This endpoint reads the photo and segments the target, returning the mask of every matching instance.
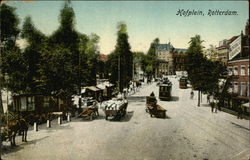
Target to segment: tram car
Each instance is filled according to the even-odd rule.
[[[36,121],[38,124],[45,123],[49,117],[50,120],[51,118],[51,113],[53,112],[57,112],[61,111],[66,110],[66,106],[63,101],[59,98],[51,96],[47,96],[39,94],[22,94],[18,95],[14,95],[13,98],[13,109],[12,107],[13,112],[17,113],[23,117],[29,117],[29,123],[32,124]]]
[[[172,90],[172,83],[170,81],[166,81],[160,84],[159,85],[159,99],[162,100],[169,100],[167,101],[171,100],[172,96],[171,94]]]
[[[187,85],[188,81],[187,83],[188,79],[185,77],[181,77],[179,81],[179,88],[184,89],[188,88],[187,87]]]

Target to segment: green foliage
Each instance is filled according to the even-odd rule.
[[[25,49],[22,56],[24,57],[26,68],[27,66],[27,71],[25,75],[26,79],[25,84],[26,82],[26,88],[23,88],[23,92],[30,93],[41,93],[40,82],[39,82],[41,75],[39,72],[40,66],[44,64],[41,64],[41,52],[40,52],[43,47],[45,42],[46,42],[47,37],[37,29],[36,28],[33,23],[30,16],[29,16],[25,18],[22,29],[21,33],[21,37],[25,39],[28,43],[29,44]]]
[[[28,70],[25,59],[19,48],[15,47],[14,48],[6,50],[1,54],[3,62],[2,65],[2,72],[8,75],[8,79],[9,80],[5,81],[5,86],[14,93],[20,93],[25,92],[25,91],[27,87],[27,76]]]
[[[15,40],[20,31],[18,27],[19,21],[19,19],[15,12],[15,8],[12,7],[5,4],[2,4],[0,7],[0,11],[1,19],[0,17],[1,31],[1,43],[15,42]]]
[[[114,52],[109,55],[109,61],[108,63],[110,67],[109,72],[110,70],[111,76],[111,82],[114,83],[119,81],[118,78],[118,69],[119,61],[120,63],[120,82],[119,86],[120,86],[119,90],[121,91],[124,89],[123,88],[127,87],[130,80],[132,80],[133,58],[132,52],[130,50],[130,45],[128,41],[128,37],[126,24],[122,23],[118,25],[117,40],[117,41]]]
[[[187,52],[187,60],[186,67],[188,74],[188,76],[192,85],[193,89],[212,94],[217,94],[219,85],[218,83],[220,78],[222,77],[222,73],[226,72],[225,71],[225,68],[221,63],[212,61],[207,59],[203,54],[202,48],[203,49],[204,48],[202,45],[202,41],[199,35],[194,36],[196,37],[192,37],[190,42],[189,43],[190,45]]]
[[[47,37],[35,27],[30,16],[27,16],[24,21],[20,36],[28,42],[28,45],[22,53],[19,48],[14,45],[7,50],[7,48],[2,48],[2,58],[3,64],[1,68],[4,72],[8,74],[9,79],[7,85],[10,90],[15,93],[41,93],[46,95],[51,94],[55,94],[65,100],[70,99],[71,95],[77,92],[76,88],[87,85],[95,85],[96,81],[95,74],[96,76],[96,69],[97,57],[99,53],[98,49],[99,38],[97,35],[93,34],[89,36],[79,33],[75,29],[75,15],[70,2],[66,2],[60,13],[59,18],[59,27],[51,36]],[[6,22],[2,27],[10,29],[5,31],[4,38],[1,35],[1,40],[12,40],[12,37],[16,37],[19,30],[17,27],[19,21],[17,17],[14,12],[14,8],[6,6],[4,3],[1,7],[1,12],[5,16],[1,19],[1,23]],[[9,11],[13,14],[8,15]],[[16,16],[15,18],[10,17],[12,16]],[[7,22],[8,20],[13,22]]]
[[[96,74],[97,58],[99,54],[99,45],[98,47],[99,39],[100,39],[98,35],[94,34],[93,34],[89,36],[89,39],[86,44],[86,50],[85,52],[87,57],[86,61],[87,67],[86,66],[87,71],[86,73],[87,79],[86,84],[89,85],[96,85]]]
[[[0,60],[0,88],[6,87],[4,79],[4,75],[6,74],[8,65],[8,59],[12,59],[9,57],[12,50],[16,50],[15,44],[16,38],[19,33],[20,32],[18,27],[19,21],[19,19],[15,12],[15,8],[12,7],[5,4],[1,4],[0,7],[0,17],[1,15],[0,22],[0,28],[1,32],[0,47],[1,48],[0,55],[1,53]],[[2,98],[1,91],[0,93],[0,116],[2,116],[3,112]]]
[[[35,46],[39,46],[40,43],[44,43],[43,42],[46,38],[46,36],[37,29],[35,27],[30,16],[26,16],[24,21],[23,26],[21,33],[21,38],[22,38],[26,39],[30,46],[34,47]]]
[[[158,65],[158,62],[156,52],[156,48],[159,44],[159,38],[156,38],[151,44],[149,49],[147,53],[143,59],[142,63],[143,65],[142,69],[145,71],[148,76],[154,76],[155,71]]]
[[[60,97],[64,99],[65,99],[66,94],[68,96],[74,92],[74,87],[75,81],[74,77],[76,77],[77,72],[74,72],[73,67],[70,60],[71,54],[70,50],[61,45],[55,45],[51,46],[47,45],[48,46],[44,46],[41,52],[42,54],[42,63],[45,64],[41,66],[40,71],[42,76],[41,79],[44,84],[44,89],[45,87],[44,93],[50,94],[51,93],[55,94]]]

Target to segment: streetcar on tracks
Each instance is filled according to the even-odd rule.
[[[188,88],[187,87],[188,80],[187,77],[182,76],[179,80],[179,88],[184,89]]]
[[[163,83],[159,84],[159,99],[162,100],[167,100],[167,101],[171,100],[172,96],[171,94],[172,90],[172,83],[169,81],[164,81]]]

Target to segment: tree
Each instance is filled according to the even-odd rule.
[[[157,68],[158,64],[158,62],[156,53],[157,45],[158,47],[160,40],[159,42],[159,38],[155,38],[157,39],[154,39],[152,43],[151,42],[150,47],[147,53],[147,55],[144,61],[143,61],[145,65],[145,71],[148,75],[153,76],[154,76],[154,74]]]
[[[28,45],[25,49],[23,53],[24,58],[26,66],[27,66],[26,79],[26,86],[27,87],[23,88],[23,92],[30,93],[40,93],[42,92],[40,87],[41,83],[40,78],[41,80],[41,75],[39,72],[41,64],[42,66],[41,59],[41,50],[46,42],[47,38],[44,34],[37,29],[35,27],[30,16],[26,16],[24,21],[21,33],[21,37],[27,41]]]
[[[91,34],[89,37],[89,39],[86,44],[86,50],[85,52],[87,57],[86,61],[87,67],[86,66],[87,71],[87,75],[86,73],[87,79],[87,85],[96,85],[96,74],[97,58],[99,54],[99,45],[98,47],[99,39],[100,39],[98,35],[94,34]]]
[[[12,48],[14,48],[17,35],[19,34],[19,30],[18,26],[19,22],[19,19],[15,11],[15,8],[12,7],[5,4],[1,4],[0,7],[0,11],[1,19],[0,17],[1,31],[1,41],[0,45],[1,50],[0,61],[0,116],[2,116],[3,112],[2,98],[1,91],[1,90],[4,86],[3,81],[4,83],[4,75],[6,71],[4,67],[6,66],[5,62],[7,62],[6,60],[7,58],[6,57]]]
[[[1,27],[1,45],[4,45],[5,49],[9,44],[13,45],[8,47],[12,47],[15,42],[16,39],[20,31],[18,27],[19,21],[19,19],[15,11],[15,8],[7,5],[6,4],[2,4],[0,7],[0,13],[1,17],[0,21]]]
[[[118,28],[117,36],[117,40],[114,52],[112,52],[109,56],[109,60],[111,76],[111,82],[114,83],[118,81],[119,91],[121,92],[123,89],[124,88],[128,87],[129,81],[132,80],[132,76],[133,60],[132,52],[130,50],[130,45],[128,41],[127,27],[126,24],[122,23],[120,23],[117,28]]]
[[[203,85],[205,85],[201,82],[204,82],[204,75],[206,67],[203,64],[205,63],[205,59],[202,51],[204,47],[202,45],[202,41],[200,36],[199,35],[193,36],[189,42],[190,45],[187,51],[187,62],[186,67],[188,74],[188,76],[192,85],[193,89],[198,90],[198,106],[200,106],[200,93],[203,89]]]
[[[212,61],[207,59],[203,54],[203,50],[202,41],[199,35],[194,36],[196,37],[192,37],[190,42],[189,43],[190,45],[187,52],[187,59],[186,68],[188,73],[188,77],[192,85],[193,89],[198,90],[198,106],[200,106],[200,93],[202,92],[212,94],[216,96],[217,94],[218,96],[219,86],[219,80],[222,76],[223,73],[225,73],[225,68],[221,63]]]
[[[51,62],[48,65],[54,66],[54,70],[51,72],[57,75],[53,75],[53,76],[46,71],[46,67],[43,67],[44,79],[47,82],[51,82],[47,86],[57,83],[60,78],[61,83],[56,84],[53,93],[57,93],[59,97],[65,100],[69,100],[72,94],[73,94],[77,91],[76,87],[80,90],[81,86],[81,82],[79,76],[81,71],[79,65],[80,59],[81,57],[79,44],[84,42],[84,36],[78,33],[75,29],[75,14],[70,2],[71,1],[67,1],[60,12],[59,19],[59,23],[60,23],[59,27],[48,39],[47,49],[44,51],[43,61]],[[63,65],[55,64],[51,64],[57,59],[61,60]],[[44,53],[47,53],[52,51],[52,55],[48,56]],[[50,61],[49,58],[53,58]],[[60,71],[58,72],[53,72],[54,71]],[[67,75],[64,74],[67,73]]]
[[[0,16],[1,16],[0,20],[1,28],[0,27],[1,32],[0,47],[1,51],[0,52],[1,56],[0,54],[0,120],[2,120],[3,114],[2,93],[2,89],[4,86],[4,76],[6,72],[6,68],[3,68],[7,65],[4,63],[8,61],[6,61],[7,58],[5,57],[10,55],[8,54],[11,53],[11,49],[14,48],[15,48],[15,44],[16,38],[19,33],[19,29],[18,27],[19,21],[18,17],[15,12],[15,8],[9,6],[5,4],[1,4],[0,7]],[[2,144],[2,140],[0,140],[0,160],[1,158]],[[2,124],[3,123],[0,123],[0,128]]]

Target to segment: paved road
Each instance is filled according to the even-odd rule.
[[[28,142],[23,144],[18,136],[17,141],[18,146],[14,149],[6,149],[2,159],[15,160],[13,159],[24,160],[30,159],[33,160],[54,160],[58,159],[63,160],[172,160],[191,160],[195,159],[199,160],[212,159],[210,160],[246,159],[250,152],[250,137],[249,121],[245,120],[240,120],[233,116],[223,112],[213,113],[205,101],[205,96],[203,96],[203,102],[201,107],[197,107],[197,92],[195,92],[195,96],[193,100],[189,100],[190,89],[179,89],[177,79],[170,78],[173,84],[173,101],[157,101],[160,105],[167,109],[167,119],[162,119],[152,118],[145,111],[145,96],[147,96],[153,91],[158,97],[158,89],[155,83],[148,85],[145,84],[138,92],[128,97],[129,103],[126,116],[120,122],[108,121],[105,120],[104,113],[100,111],[100,117],[92,121],[78,119],[74,119],[69,123],[65,123],[59,127],[54,120],[51,128],[47,129],[45,125],[41,126],[39,132],[31,131],[28,134]]]

